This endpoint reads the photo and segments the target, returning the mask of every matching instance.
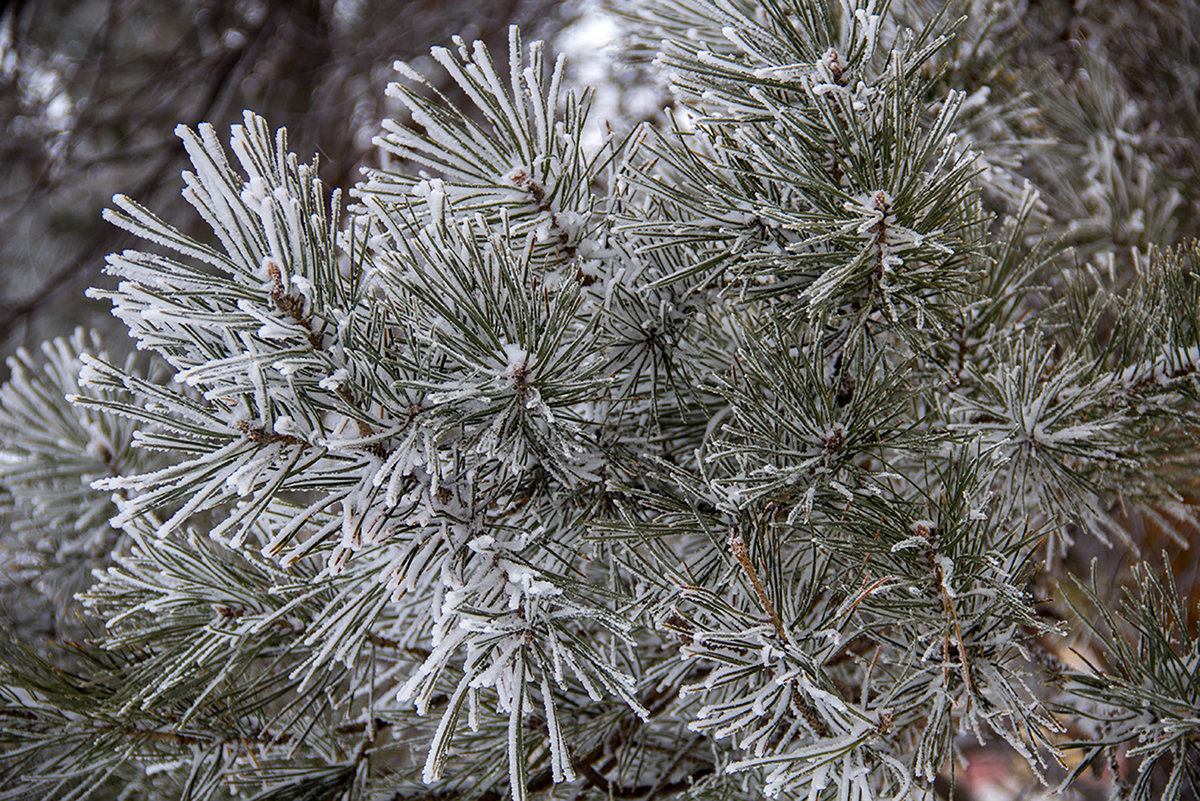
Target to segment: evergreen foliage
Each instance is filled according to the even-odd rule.
[[[431,54],[459,87],[454,103],[405,63],[391,92],[409,112],[378,135],[382,165],[352,189],[349,212],[264,120],[248,112],[225,146],[211,126],[178,129],[192,164],[183,194],[212,233],[196,239],[120,195],[106,217],[148,244],[107,259],[118,288],[101,292],[149,362],[119,361],[83,335],[48,345],[44,364],[21,353],[4,393],[2,476],[10,518],[28,520],[51,562],[81,551],[113,559],[79,597],[86,632],[46,649],[7,637],[0,665],[0,798],[267,799],[733,798],[917,798],[950,795],[965,741],[1005,742],[1047,786],[1111,765],[1122,797],[1173,799],[1200,789],[1200,663],[1193,611],[1169,578],[1141,565],[1123,607],[1097,579],[1071,581],[1062,562],[1073,542],[1130,540],[1131,519],[1156,524],[1185,544],[1196,518],[1187,490],[1200,438],[1200,249],[1168,235],[1179,198],[1131,197],[1118,164],[1100,161],[1085,190],[1037,181],[1064,153],[1029,133],[1033,98],[1004,72],[1005,5],[803,0],[662,0],[629,9],[636,50],[653,53],[676,98],[661,126],[608,127],[599,146],[588,142],[588,95],[565,87],[562,66],[512,32],[505,60],[465,41]],[[1133,251],[1100,223],[1117,195],[1141,211]],[[1071,192],[1084,208],[1068,222],[1054,209]]]

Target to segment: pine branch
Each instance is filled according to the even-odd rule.
[[[739,796],[878,799],[954,794],[962,737],[1004,746],[1041,783],[1055,782],[1062,748],[1080,748],[1080,766],[1142,764],[1139,774],[1114,777],[1118,791],[1176,801],[1194,776],[1195,643],[1179,588],[1138,568],[1123,607],[1098,583],[1058,586],[1095,614],[1051,615],[1033,594],[1070,575],[1076,548],[1138,536],[1128,520],[1146,520],[1185,543],[1200,417],[1200,299],[1194,246],[1117,255],[1132,231],[1103,217],[1138,206],[1161,237],[1174,201],[1149,202],[1154,176],[1136,151],[1130,111],[1056,82],[1041,114],[1107,118],[1054,131],[1090,168],[1074,201],[1032,120],[1032,79],[1009,79],[1021,40],[999,6],[956,19],[958,4],[657,0],[628,10],[635,50],[652,53],[676,96],[669,121],[591,144],[590,93],[569,91],[564,65],[511,31],[506,63],[464,39],[430,52],[463,101],[403,63],[391,92],[407,112],[375,141],[386,159],[355,188],[347,210],[287,148],[286,135],[248,112],[225,147],[211,126],[178,130],[192,164],[184,193],[212,235],[193,238],[122,196],[107,217],[154,246],[109,257],[120,285],[99,295],[163,367],[151,377],[73,342],[50,346],[44,366],[21,354],[4,394],[2,483],[14,511],[125,542],[80,601],[104,630],[49,661],[23,649],[5,656],[0,763],[22,792],[92,794],[123,780],[155,799],[256,793],[259,801],[373,798],[530,801],[562,792],[625,799]],[[1087,668],[1066,665],[1067,643],[1078,643]]]

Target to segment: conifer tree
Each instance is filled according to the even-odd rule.
[[[191,163],[184,195],[213,233],[197,240],[119,194],[106,218],[147,243],[107,259],[118,288],[95,292],[127,327],[144,359],[118,360],[84,334],[17,358],[4,393],[2,473],[9,513],[61,562],[80,549],[109,562],[77,597],[87,631],[45,647],[8,636],[0,663],[0,798],[246,799],[755,798],[864,799],[952,797],[965,743],[1004,743],[1045,786],[1064,788],[1094,767],[1122,797],[1176,799],[1200,789],[1200,649],[1193,608],[1150,553],[1120,598],[1098,570],[1071,576],[1063,557],[1074,541],[1129,542],[1132,520],[1155,524],[1185,542],[1196,520],[1187,490],[1200,430],[1200,248],[1166,238],[1175,205],[1147,195],[1134,248],[1087,221],[1111,212],[1126,174],[1091,175],[1073,226],[1056,214],[1071,191],[1028,163],[1061,158],[1028,123],[1034,100],[1002,56],[1007,7],[865,0],[658,0],[630,9],[634,49],[652,53],[674,96],[664,123],[627,129],[611,120],[599,145],[587,144],[589,97],[564,86],[562,63],[513,32],[504,58],[466,40],[431,52],[462,93],[453,103],[405,63],[391,91],[408,118],[382,124],[379,164],[342,201],[264,120],[248,112],[226,142],[211,126],[178,129]]]

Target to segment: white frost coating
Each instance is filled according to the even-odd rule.
[[[519,345],[513,344],[504,344],[503,350],[507,362],[505,368],[498,374],[498,378],[508,379],[510,383],[514,382],[526,372],[532,365],[530,353]]]
[[[317,384],[320,388],[331,392],[336,391],[348,381],[349,377],[349,372],[344,368],[339,368],[330,375],[320,380]]]
[[[267,198],[268,192],[266,184],[261,176],[252,176],[243,188],[240,194],[241,200],[249,207],[253,207],[260,206]]]
[[[760,78],[771,78],[781,80],[793,80],[808,74],[810,68],[808,64],[802,62],[790,64],[757,68],[753,72],[754,76]]]
[[[869,0],[865,8],[854,9],[854,17],[858,25],[858,37],[865,47],[866,53],[871,53],[875,49],[881,17],[874,12],[877,0]]]
[[[892,553],[897,553],[904,550],[911,549],[928,549],[929,543],[926,538],[918,535],[914,535],[897,543],[890,549]]]
[[[947,596],[952,599],[958,597],[951,584],[954,571],[954,565],[952,560],[948,557],[944,555],[939,555],[934,558],[940,570],[941,576],[941,585]]]
[[[841,93],[847,91],[844,82],[844,74],[847,66],[840,52],[835,48],[829,48],[815,63],[809,77],[812,86],[809,91],[818,96],[831,93]]]
[[[79,370],[77,379],[80,386],[101,386],[105,384],[104,375],[91,363],[85,360],[82,364]]]

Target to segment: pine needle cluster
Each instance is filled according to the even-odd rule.
[[[1,475],[8,512],[52,563],[83,549],[99,562],[94,581],[77,596],[88,631],[43,648],[7,635],[0,664],[0,798],[307,801],[342,799],[897,799],[951,796],[967,743],[1003,743],[1043,785],[1067,791],[1087,769],[1106,770],[1121,797],[1178,799],[1200,786],[1200,656],[1194,611],[1164,572],[1139,565],[1122,606],[1098,580],[1068,578],[1063,558],[1078,541],[1133,544],[1132,521],[1161,528],[1185,544],[1197,520],[1188,483],[1200,442],[1200,248],[1163,237],[1131,248],[1092,224],[1135,176],[1098,144],[1074,221],[1056,215],[1069,188],[1039,179],[1062,155],[1031,120],[1039,104],[1004,53],[1011,6],[862,0],[660,0],[628,9],[633,52],[652,55],[674,98],[661,124],[589,128],[589,94],[566,86],[563,65],[513,31],[504,58],[462,40],[431,55],[458,86],[453,102],[406,63],[390,91],[407,113],[378,134],[380,161],[342,201],[264,120],[248,112],[226,144],[211,126],[178,129],[191,162],[184,195],[211,233],[194,237],[121,195],[106,217],[147,244],[107,259],[117,288],[91,293],[109,303],[145,358],[120,361],[84,334],[17,357],[3,394]],[[1136,232],[1163,232],[1174,213],[1150,193]]]

